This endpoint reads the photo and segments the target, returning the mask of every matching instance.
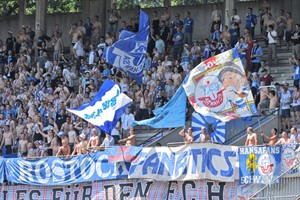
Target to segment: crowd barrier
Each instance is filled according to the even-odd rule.
[[[149,179],[157,181],[186,181],[202,179],[209,179],[214,181],[231,182],[238,180],[240,185],[253,184],[266,184],[280,176],[285,171],[295,164],[297,156],[297,152],[293,145],[287,146],[257,146],[245,147],[229,146],[210,143],[195,143],[187,145],[183,145],[175,147],[134,147],[118,146],[106,149],[106,150],[69,158],[51,157],[36,159],[10,158],[0,158],[0,184],[6,180],[14,183],[36,185],[67,185],[93,181],[106,180],[129,179]],[[286,175],[289,176],[298,177],[300,172],[296,170]]]

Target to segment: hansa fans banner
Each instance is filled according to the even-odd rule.
[[[246,75],[236,49],[235,48],[210,58],[201,63],[191,71],[184,81],[183,86],[190,102],[196,111],[201,114],[212,113],[217,118],[223,121],[228,121],[232,119],[251,116],[257,112],[256,109],[251,91],[249,87]]]

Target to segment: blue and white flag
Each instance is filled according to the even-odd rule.
[[[186,95],[182,86],[180,86],[176,92],[170,100],[163,106],[162,107],[155,110],[153,112],[155,116],[153,118],[144,120],[142,121],[135,121],[133,122],[133,126],[140,125],[145,125],[150,126],[154,128],[167,128],[180,127],[185,126],[186,106]]]
[[[210,115],[203,115],[199,113],[195,112],[192,115],[192,131],[194,138],[195,141],[200,141],[200,136],[202,133],[202,127],[205,127],[206,129],[207,134],[209,134],[211,138],[212,141],[218,143],[224,143],[225,141],[225,122],[222,121]]]
[[[94,125],[98,127],[107,133],[111,134],[110,133],[115,126],[118,120],[125,111],[128,106],[132,103],[132,99],[131,99],[123,93],[121,93],[119,86],[112,81],[108,79],[102,85],[100,89],[94,98],[90,103],[83,105],[76,109],[68,109],[68,111],[80,117]]]
[[[233,49],[227,51],[210,58],[202,62],[190,72],[184,81],[183,86],[188,97],[189,101],[194,108],[196,112],[203,114],[205,113],[214,115],[214,117],[226,122],[238,118],[248,117],[257,113],[252,93],[248,84],[247,77],[237,51],[234,47]]]
[[[149,19],[147,14],[140,10],[139,30],[136,34],[128,31],[122,31],[120,35],[119,40],[109,47],[105,48],[103,55],[106,61],[110,64],[122,70],[130,75],[134,79],[139,83],[142,83],[142,75],[148,43],[149,31]]]

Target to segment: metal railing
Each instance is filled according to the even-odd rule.
[[[299,160],[300,152],[296,152],[296,157],[294,165],[284,172],[278,177],[275,179],[271,180],[269,184],[267,184],[247,199],[250,200],[272,200],[276,199],[280,200],[285,199],[289,199],[293,200],[299,197],[300,193],[299,187],[300,183],[300,178],[298,177],[292,176],[288,174],[295,173],[299,173],[300,169],[300,162]],[[256,184],[251,184],[252,188],[254,188]]]
[[[276,115],[279,116],[279,110],[277,109],[273,110],[269,110],[268,108],[269,113],[266,115],[256,115],[251,117],[256,118],[258,120],[251,125],[250,126],[254,128],[261,125],[262,124],[268,119],[272,116]],[[226,140],[224,144],[229,145],[240,139],[242,138],[240,137],[245,137],[245,133],[248,127],[247,127],[241,131],[233,136],[227,139]]]

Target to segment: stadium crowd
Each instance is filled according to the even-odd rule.
[[[0,127],[1,147],[3,155],[8,155],[14,153],[24,157],[37,157],[57,155],[67,156],[85,154],[102,148],[120,144],[135,145],[135,139],[134,130],[131,126],[133,119],[142,120],[152,117],[152,110],[162,106],[171,98],[188,73],[202,61],[236,46],[248,77],[249,83],[258,107],[263,113],[265,109],[281,108],[285,128],[291,129],[290,116],[292,112],[294,123],[300,123],[299,61],[300,57],[300,26],[294,22],[292,15],[281,10],[277,18],[272,18],[268,6],[264,7],[261,16],[257,16],[252,12],[252,8],[248,8],[248,13],[244,19],[238,15],[238,11],[234,9],[230,18],[230,27],[224,25],[222,14],[217,5],[213,6],[210,25],[211,37],[200,40],[195,40],[192,34],[198,30],[194,26],[193,14],[189,12],[184,13],[184,19],[180,18],[181,12],[172,17],[166,7],[161,15],[155,10],[151,15],[151,29],[141,85],[136,84],[128,75],[107,63],[102,56],[104,48],[113,45],[122,30],[137,31],[140,7],[137,7],[134,16],[127,21],[122,21],[123,19],[115,3],[109,12],[109,31],[101,37],[104,22],[99,21],[98,15],[92,20],[88,17],[85,22],[79,20],[71,26],[69,33],[63,33],[57,23],[49,36],[41,31],[35,43],[35,32],[31,27],[23,26],[19,32],[15,34],[9,31],[6,40],[0,41]],[[105,79],[112,79],[118,84],[123,92],[133,99],[133,103],[123,115],[110,135],[103,132],[89,123],[68,112],[67,108],[76,108],[91,101]],[[261,87],[271,85],[274,81],[270,73],[270,67],[278,64],[276,48],[281,48],[283,43],[292,48],[293,57],[289,58],[295,69],[294,82],[294,90],[290,91],[287,84],[275,84],[277,88]],[[256,24],[261,24],[261,33],[264,37],[268,50],[268,62],[263,60],[263,49],[255,38],[255,28]],[[72,45],[68,55],[62,38],[62,34],[69,34]],[[38,51],[38,56],[34,56],[35,46]],[[192,139],[190,132],[187,139],[190,143]],[[246,26],[241,28],[241,21],[245,22]]]

